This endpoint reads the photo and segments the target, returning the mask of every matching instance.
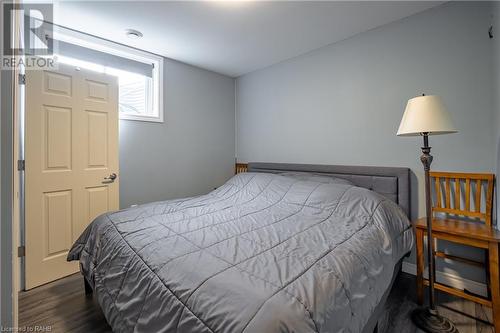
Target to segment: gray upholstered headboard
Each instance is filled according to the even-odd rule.
[[[260,163],[254,162],[248,164],[248,172],[262,172],[275,173],[295,171],[296,172],[305,172],[325,175],[325,174],[349,180],[357,186],[367,188],[383,195],[396,202],[406,213],[408,217],[410,214],[410,169],[401,167],[384,167],[362,166],[321,165],[296,164],[276,163]]]

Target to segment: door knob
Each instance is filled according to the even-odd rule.
[[[116,173],[111,173],[109,176],[105,177],[104,178],[103,184],[104,183],[109,183],[114,182],[114,180],[118,177]]]

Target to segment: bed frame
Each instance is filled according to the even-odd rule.
[[[285,164],[287,163],[267,163],[253,162],[246,165],[241,163],[236,164],[236,173],[245,172],[245,171],[252,172],[280,173],[285,172],[301,172],[322,175],[329,175],[348,180],[357,186],[369,189],[381,194],[387,197],[398,204],[409,217],[410,215],[410,169],[402,167],[351,166],[333,165]]]
[[[300,172],[321,175],[329,175],[348,180],[360,187],[366,188],[381,194],[396,202],[401,207],[408,217],[410,216],[410,169],[402,167],[353,166],[335,165],[320,165],[252,162],[247,164],[241,163],[235,165],[235,173],[248,172],[283,173],[284,172]],[[385,309],[386,302],[395,281],[401,269],[403,260],[401,260],[395,265],[389,288],[385,292],[379,304],[376,306],[372,315],[363,329],[362,333],[375,333],[379,332],[379,320]]]
[[[405,212],[409,217],[410,211],[410,169],[402,167],[385,167],[328,165],[291,164],[281,163],[267,163],[253,162],[248,164],[242,163],[236,163],[235,168],[235,173],[248,172],[282,173],[285,172],[301,172],[322,175],[329,175],[349,180],[357,186],[366,188],[372,190],[385,196],[397,203]],[[402,259],[394,268],[390,286],[384,294],[380,302],[376,307],[373,314],[361,333],[378,333],[378,321],[384,310],[387,299],[398,274],[401,271]],[[84,276],[84,281],[85,293],[87,297],[92,297],[93,290],[91,285]]]

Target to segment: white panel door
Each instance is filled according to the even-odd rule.
[[[105,212],[119,209],[119,180],[109,175],[118,175],[118,83],[116,77],[106,75],[65,65],[59,64],[58,70],[31,70],[26,75],[25,189],[25,212],[26,258],[25,262],[26,290],[77,272],[79,268],[77,262],[67,262],[66,257],[72,244],[95,217]]]

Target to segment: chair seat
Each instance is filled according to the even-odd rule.
[[[469,222],[457,219],[441,218],[433,218],[432,225],[433,232],[453,235],[470,239],[474,239],[499,243],[500,241],[500,231],[483,223],[473,222]],[[419,229],[427,230],[426,218],[421,218],[415,221],[414,226]]]

